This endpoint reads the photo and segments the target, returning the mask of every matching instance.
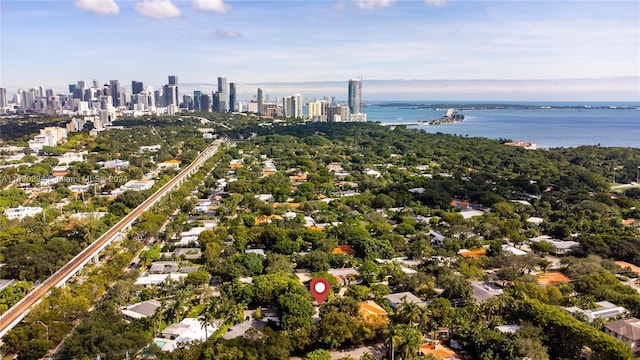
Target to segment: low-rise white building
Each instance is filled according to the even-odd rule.
[[[180,233],[178,241],[175,245],[181,245],[198,244],[198,238],[200,234],[201,233],[207,229],[204,227],[194,227],[187,231],[183,232]]]
[[[18,206],[20,207],[5,209],[4,214],[9,220],[18,219],[23,219],[26,217],[30,216],[32,217],[38,214],[42,213],[43,209],[42,207],[26,207]]]
[[[575,306],[569,307],[565,307],[564,309],[575,316],[581,314],[586,317],[589,322],[593,322],[594,320],[599,318],[604,319],[608,319],[622,317],[629,313],[624,307],[618,306],[610,302],[606,301],[600,301],[595,303],[598,307],[594,309],[588,309],[584,310]]]
[[[111,168],[118,169],[128,167],[130,166],[130,162],[126,160],[123,160],[117,159],[115,160],[111,160],[100,163],[104,168]]]
[[[173,160],[168,160],[157,164],[158,169],[179,169],[180,164],[180,160],[172,159]]]
[[[160,150],[161,149],[161,145],[157,144],[158,145],[145,146],[141,146],[139,147],[139,151],[140,153],[149,152],[155,152]]]
[[[86,157],[89,153],[86,151],[82,151],[80,152],[69,152],[65,153],[62,155],[57,157],[59,166],[60,165],[67,165],[74,162],[84,162],[86,161]]]
[[[142,191],[147,190],[152,188],[154,184],[154,180],[143,181],[141,180],[130,180],[119,188],[112,191],[111,194],[113,196],[117,196],[128,190],[135,191]]]
[[[103,217],[108,213],[106,212],[84,212],[80,213],[77,213],[70,215],[70,219],[77,220],[81,220],[98,219]]]
[[[164,351],[172,351],[177,348],[180,344],[189,344],[193,342],[203,342],[218,329],[218,325],[203,325],[199,319],[195,318],[185,318],[179,323],[170,325],[161,332],[160,338],[154,339],[154,343],[160,347]]]

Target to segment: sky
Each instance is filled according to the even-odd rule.
[[[103,84],[115,78],[130,89],[132,79],[157,88],[168,82],[167,75],[178,75],[180,91],[214,91],[217,77],[222,76],[237,84],[240,99],[250,99],[259,86],[273,97],[300,93],[305,97],[334,96],[345,99],[348,79],[363,76],[363,100],[599,100],[640,101],[640,1],[577,1],[329,0],[304,1],[158,0],[58,0],[21,1],[1,0],[0,6],[0,85],[11,93],[17,89],[41,86],[63,92],[71,82],[98,80]]]

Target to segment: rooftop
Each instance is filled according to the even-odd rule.
[[[427,356],[428,355],[432,355],[439,359],[457,359],[457,354],[451,349],[443,345],[439,344],[421,344],[420,347],[420,351],[423,355]]]
[[[396,308],[406,301],[407,302],[414,303],[420,306],[426,306],[426,302],[419,298],[410,292],[402,292],[398,293],[389,294],[382,297],[386,299],[390,302],[392,307]]]
[[[363,301],[359,302],[359,313],[364,316],[386,316],[387,312],[379,305],[374,301],[370,300],[368,301]]]
[[[555,285],[561,283],[566,283],[571,281],[572,280],[565,275],[559,272],[546,272],[548,273],[541,274],[537,276],[538,283],[541,285]]]
[[[355,254],[355,250],[350,246],[348,245],[338,245],[337,247],[332,250],[332,254],[346,254],[350,255]]]
[[[607,323],[604,326],[612,332],[618,334],[631,340],[636,341],[640,340],[640,320],[636,318],[628,318]]]
[[[156,300],[149,300],[144,302],[134,304],[129,306],[122,310],[122,313],[126,316],[130,318],[137,319],[148,317],[154,315],[161,306],[160,302]]]

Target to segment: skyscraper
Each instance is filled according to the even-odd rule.
[[[194,111],[198,112],[201,111],[201,95],[202,97],[201,91],[197,90],[195,90],[193,95],[194,107]]]
[[[120,97],[121,89],[118,80],[110,80],[109,85],[110,83],[110,90],[112,98],[113,98],[114,106],[120,106]]]
[[[295,94],[291,96],[292,117],[295,118],[302,118],[303,114],[302,108],[303,106],[302,100],[300,94]]]
[[[201,111],[204,112],[211,112],[211,107],[212,109],[211,102],[211,98],[210,96],[206,94],[202,94],[200,98],[200,103]]]
[[[164,105],[166,106],[173,105],[177,106],[179,105],[179,101],[177,95],[177,86],[175,85],[166,85],[163,87]]]
[[[351,114],[357,114],[361,113],[361,81],[358,79],[350,79],[348,85],[348,102],[349,110]]]
[[[229,111],[234,112],[238,111],[237,106],[236,108],[237,103],[236,92],[236,84],[234,83],[230,83],[229,86]]]
[[[262,89],[260,88],[258,88],[257,93],[257,110],[258,114],[262,115],[264,111],[264,94]]]
[[[143,83],[134,80],[133,82],[132,80],[132,93],[135,94],[141,93],[144,89]]]
[[[223,112],[222,105],[223,107],[223,101],[221,101],[221,93],[216,91],[217,92],[212,92],[211,100],[213,105],[212,107],[214,112],[218,113]]]
[[[218,82],[219,104],[219,112],[227,112],[229,108],[227,103],[228,95],[227,79],[224,77],[218,77]],[[214,103],[215,105],[215,101],[214,99]]]
[[[6,92],[6,88],[0,88],[0,108],[4,108],[7,107],[8,101]]]
[[[179,99],[178,82],[178,77],[175,75],[169,75],[168,77],[168,81],[169,85],[171,85],[175,86],[174,90],[175,94],[175,99]],[[178,105],[178,103],[175,104]]]

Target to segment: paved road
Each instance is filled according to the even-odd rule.
[[[56,286],[75,272],[85,263],[96,255],[102,248],[116,237],[124,229],[132,223],[137,217],[149,208],[160,198],[171,189],[210,156],[216,152],[221,142],[217,141],[208,148],[203,151],[195,160],[161,188],[148,198],[139,206],[133,210],[128,214],[113,227],[86,248],[51,276],[34,289],[15,305],[0,316],[0,336],[3,336],[16,325],[24,317],[31,307],[43,298],[51,288]]]

